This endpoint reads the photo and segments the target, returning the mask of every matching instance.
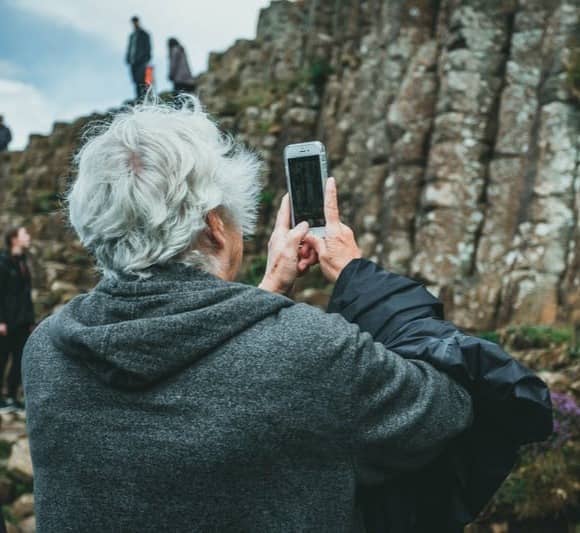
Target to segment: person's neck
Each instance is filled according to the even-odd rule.
[[[14,256],[19,256],[23,254],[23,247],[19,246],[13,246],[11,250],[11,255]]]

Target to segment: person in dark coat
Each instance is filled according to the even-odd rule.
[[[151,44],[149,34],[141,28],[139,18],[135,16],[131,18],[134,29],[129,38],[126,56],[126,62],[130,65],[132,78],[135,85],[136,95],[136,99],[142,98],[146,92],[145,75],[147,65],[151,58]]]
[[[0,408],[7,410],[15,408],[24,408],[19,399],[18,393],[21,382],[21,359],[24,346],[34,324],[35,319],[33,303],[31,297],[31,277],[27,262],[26,253],[31,241],[30,236],[25,227],[14,227],[7,231],[5,237],[6,251],[0,254],[0,374],[3,378],[10,354],[12,358],[9,374],[7,378],[7,398],[0,401]]]
[[[186,91],[186,92],[193,91],[195,88],[194,82],[188,62],[186,54],[184,49],[177,39],[172,37],[168,40],[169,56],[169,80],[173,82],[175,92]]]
[[[11,130],[4,124],[4,120],[2,115],[0,115],[0,152],[7,150],[8,146],[12,139]]]
[[[377,533],[462,533],[465,525],[475,519],[513,468],[519,448],[524,444],[545,440],[552,432],[553,421],[550,395],[546,384],[493,342],[464,334],[452,323],[444,319],[443,305],[418,282],[382,269],[370,261],[360,259],[352,261],[343,269],[335,287],[327,311],[340,314],[348,321],[356,324],[376,340],[403,357],[427,361],[459,382],[470,392],[475,412],[473,424],[457,438],[453,439],[439,456],[419,469],[394,476],[387,481],[359,488],[358,501],[363,510],[366,531]]]

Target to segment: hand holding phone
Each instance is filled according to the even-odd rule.
[[[274,228],[268,244],[268,257],[265,275],[259,287],[265,290],[282,294],[288,294],[292,289],[296,278],[307,272],[309,268],[317,262],[316,252],[308,245],[300,245],[309,229],[307,222],[301,222],[295,228],[290,228],[290,220],[291,216],[289,195],[287,194],[283,197]]]
[[[316,251],[322,272],[328,281],[335,282],[346,265],[354,259],[361,258],[362,254],[358,246],[352,229],[340,221],[336,183],[335,178],[328,178],[325,189],[324,212],[326,223],[324,238],[309,232],[304,238],[304,243],[311,246]]]

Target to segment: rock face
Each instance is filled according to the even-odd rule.
[[[353,226],[366,255],[382,263],[386,268],[418,278],[445,301],[448,317],[466,329],[493,329],[509,323],[549,323],[580,319],[580,116],[578,80],[580,6],[576,0],[412,0],[308,0],[292,2],[277,0],[261,13],[255,40],[240,40],[225,52],[210,55],[209,70],[198,78],[199,96],[221,125],[261,153],[266,167],[261,225],[256,239],[248,245],[249,260],[265,251],[266,234],[285,185],[281,155],[284,144],[318,138],[327,144],[331,173],[338,179],[344,220]],[[95,283],[89,261],[54,211],[66,183],[70,158],[86,118],[69,126],[58,123],[50,137],[33,137],[26,151],[5,155],[0,178],[0,225],[16,218],[30,225],[37,244],[33,251],[39,311],[46,311],[71,297],[71,284],[83,290]]]
[[[32,481],[33,477],[33,473],[32,464],[30,456],[30,448],[28,438],[22,438],[15,443],[12,447],[11,454],[7,466],[7,470],[12,473],[15,477],[24,481]]]
[[[33,297],[39,318],[50,312],[71,293],[62,288],[75,285],[77,292],[92,286],[97,279],[92,267],[92,262],[67,226],[60,212],[62,196],[68,185],[73,152],[79,144],[82,128],[96,116],[81,118],[72,124],[56,123],[50,136],[32,135],[25,151],[0,153],[0,229],[3,235],[6,228],[10,225],[26,224],[33,238],[30,254],[33,283]],[[58,289],[52,292],[51,287]]]
[[[26,518],[33,515],[34,511],[34,498],[32,494],[23,494],[13,503],[11,508],[13,516],[19,520]]]

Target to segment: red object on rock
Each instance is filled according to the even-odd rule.
[[[145,86],[149,86],[153,85],[154,79],[154,67],[152,66],[147,66],[145,70]]]

